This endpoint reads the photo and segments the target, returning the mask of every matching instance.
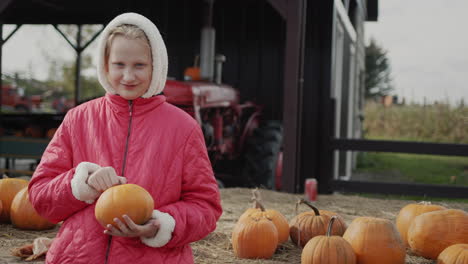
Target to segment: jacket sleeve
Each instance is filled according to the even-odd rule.
[[[178,247],[201,239],[216,229],[216,223],[222,213],[219,189],[212,168],[207,152],[202,131],[197,124],[188,139],[184,147],[183,154],[182,185],[180,201],[158,208],[159,212],[155,212],[160,215],[166,215],[166,217],[162,216],[161,223],[161,228],[159,232],[164,231],[164,224],[172,221],[163,221],[172,217],[175,221],[175,228],[170,223],[169,225],[173,230],[169,241],[163,246],[168,247]]]
[[[75,212],[87,206],[88,204],[79,200],[73,195],[71,185],[72,179],[75,174],[75,169],[73,165],[73,159],[70,130],[69,124],[71,111],[69,111],[44,152],[40,163],[34,173],[29,185],[29,194],[30,200],[33,206],[40,215],[54,222],[60,222]]]

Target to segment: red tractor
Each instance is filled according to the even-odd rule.
[[[229,86],[210,82],[192,81],[180,81],[168,80],[164,92],[168,101],[184,110],[195,118],[202,128],[211,162],[220,186],[261,186],[271,189],[281,189],[282,155],[281,147],[282,143],[282,127],[279,121],[262,121],[261,107],[249,102],[240,105],[238,91]]]
[[[34,109],[39,108],[41,103],[41,96],[37,95],[29,96],[25,96],[23,89],[8,85],[2,85],[2,108],[6,110],[17,112],[30,112]]]

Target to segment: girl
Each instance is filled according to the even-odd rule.
[[[118,16],[108,24],[101,34],[98,50],[98,79],[106,91],[105,96],[80,105],[69,111],[43,155],[42,159],[29,185],[30,200],[39,214],[55,222],[64,221],[47,255],[45,263],[133,263],[194,263],[189,243],[199,240],[214,230],[222,212],[217,184],[213,174],[200,127],[193,118],[181,110],[169,104],[161,93],[166,82],[167,66],[167,54],[165,45],[157,28],[149,19],[134,13],[127,13]],[[94,217],[95,202],[103,191],[115,184],[134,183],[148,190],[154,198],[155,206],[151,220],[142,225],[136,225],[128,216],[123,216],[124,222],[116,219],[117,229],[110,225],[104,230]]]

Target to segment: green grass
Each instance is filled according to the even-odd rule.
[[[391,172],[397,175],[400,181],[429,184],[447,184],[468,186],[468,157],[453,157],[447,156],[425,155],[396,153],[359,153],[357,172],[366,172],[378,174]]]
[[[453,202],[468,203],[468,199],[456,198],[443,198],[435,197],[404,195],[389,195],[381,194],[359,193],[346,193],[346,195],[358,195],[363,197],[380,199],[387,200],[387,199],[398,200],[420,201],[435,202],[442,202],[446,201]]]

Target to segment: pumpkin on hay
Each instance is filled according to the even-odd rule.
[[[262,258],[267,259],[272,257],[278,245],[278,231],[269,214],[264,211],[257,212],[253,212],[243,216],[236,224],[232,232],[232,238],[231,238],[234,254],[240,258],[247,258],[251,259]]]
[[[296,213],[298,205],[305,204],[310,207],[313,211],[304,212],[300,214],[295,216],[290,222],[290,235],[291,239],[294,244],[299,246],[304,247],[309,240],[316,236],[321,235],[325,235],[327,231],[328,224],[332,216],[334,215],[338,216],[332,228],[332,235],[342,236],[346,229],[346,225],[343,218],[335,213],[331,212],[332,211],[319,210],[309,202],[301,198],[296,204]]]
[[[444,207],[439,205],[434,205],[429,202],[424,202],[419,203],[415,203],[409,204],[403,207],[400,211],[396,219],[396,226],[406,247],[409,247],[407,236],[408,229],[415,217],[424,213],[439,210],[448,209]]]
[[[266,215],[270,217],[278,232],[278,245],[288,241],[289,237],[289,224],[285,216],[278,211],[273,209],[265,209],[261,201],[261,197],[258,189],[252,190],[252,198],[253,204],[252,208],[247,209],[240,217],[238,221],[242,221],[246,219],[251,214],[264,211]]]
[[[10,210],[11,204],[16,194],[22,189],[28,185],[28,181],[21,179],[10,178],[0,179],[0,200],[2,203],[3,209],[0,215],[0,223],[10,223]]]
[[[450,246],[443,250],[440,254],[437,259],[437,264],[468,264],[468,244],[457,244]]]
[[[406,255],[405,247],[395,226],[390,220],[372,217],[359,217],[354,219],[342,237],[349,242],[355,252],[357,259],[357,263],[362,264],[373,264],[377,263],[382,264],[404,264]]]
[[[29,199],[28,190],[27,186],[17,193],[11,204],[10,212],[10,216],[12,224],[16,227],[20,229],[35,230],[44,230],[52,228],[56,225],[49,221],[38,214],[32,205]]]
[[[118,218],[123,222],[125,222],[122,216],[127,215],[137,224],[144,224],[150,219],[154,208],[154,201],[151,195],[143,188],[135,184],[123,184],[121,185],[117,185],[110,188],[103,192],[96,203],[95,210],[95,217],[102,226],[105,227],[109,224],[115,225],[114,218]]]
[[[468,213],[461,210],[453,209],[448,209],[446,210],[440,210],[422,214],[416,217],[408,230],[408,242],[412,251],[417,254],[426,258],[432,259],[436,259],[443,250],[448,247],[455,244],[463,244],[468,243]]]
[[[325,236],[320,235],[316,236],[309,240],[305,246],[302,251],[301,258],[301,264],[356,264],[356,256],[350,244],[340,236],[332,236],[332,227],[335,221],[338,217],[333,215],[328,225],[327,232]]]

